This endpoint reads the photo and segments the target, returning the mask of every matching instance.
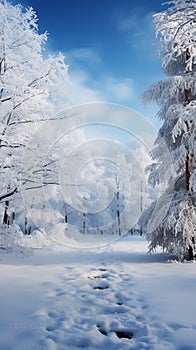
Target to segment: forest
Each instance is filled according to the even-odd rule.
[[[81,84],[91,79],[87,73],[69,65],[65,54],[52,50],[48,42],[49,34],[40,30],[38,16],[32,7],[26,7],[7,0],[0,0],[0,235],[0,350],[11,350],[196,350],[195,262],[196,252],[196,161],[195,156],[196,122],[196,0],[173,0],[166,3],[160,12],[152,0],[147,4],[157,11],[152,14],[150,10],[141,17],[141,11],[129,3],[132,13],[129,19],[126,11],[127,1],[122,1],[124,9],[120,11],[114,0],[103,3],[112,14],[107,26],[119,15],[121,35],[126,30],[135,31],[135,22],[153,23],[163,76],[143,91],[141,102],[145,107],[150,103],[159,107],[157,115],[160,125],[159,131],[149,119],[129,106],[120,104],[117,97],[135,97],[132,87],[133,80],[128,77],[121,79],[111,77],[102,79],[116,97],[111,103],[107,94],[104,101],[95,99],[95,90]],[[86,65],[95,64],[97,80],[99,64],[104,70],[104,64],[92,49],[82,48],[73,51],[76,58],[79,54]],[[93,33],[100,15],[95,13],[90,0],[85,0],[81,5],[90,7],[88,20]],[[88,99],[79,105],[72,95],[74,68],[79,84],[75,97],[80,94],[94,99],[92,103]],[[131,35],[140,43],[136,47],[141,56],[141,28],[137,27],[137,32]],[[146,64],[152,60],[154,69],[156,60],[150,51],[150,58],[142,57]],[[71,18],[72,3],[66,2],[66,12]],[[113,60],[129,53],[122,53],[120,47]],[[75,8],[82,8],[79,0],[73,0]],[[82,34],[84,23],[82,9],[80,22]],[[45,2],[47,18],[50,11],[49,2]],[[103,4],[95,1],[97,11]],[[72,27],[70,37],[76,38],[75,34]],[[117,33],[113,38],[113,43],[118,39]]]

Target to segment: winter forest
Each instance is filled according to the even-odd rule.
[[[114,100],[101,99],[87,100],[80,104],[74,101],[72,77],[70,71],[75,69],[66,61],[66,55],[50,48],[50,36],[47,31],[41,33],[39,16],[32,7],[5,0],[0,0],[0,165],[1,172],[0,187],[0,274],[1,278],[0,305],[0,350],[23,350],[112,349],[129,350],[196,350],[195,266],[196,248],[196,35],[196,0],[172,0],[162,5],[160,12],[152,11],[149,21],[153,24],[157,55],[153,60],[157,60],[162,70],[162,79],[156,81],[142,92],[140,103],[145,108],[150,104],[156,105],[157,111],[156,116],[160,126],[158,131],[150,120],[135,110]],[[115,86],[110,77],[110,89],[121,96],[128,92],[122,82]],[[80,54],[86,59],[88,51],[80,50]],[[94,58],[99,66],[99,60]]]

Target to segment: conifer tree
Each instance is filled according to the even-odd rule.
[[[155,225],[151,225],[152,221],[156,222],[156,218],[152,218],[155,202],[147,213],[150,217],[148,221],[148,237],[150,241],[149,247],[150,252],[160,246],[167,252],[176,254],[182,261],[184,258],[193,259],[196,252],[196,214],[195,205],[196,200],[195,196],[196,186],[196,34],[196,0],[174,0],[167,3],[168,7],[165,11],[154,15],[154,23],[158,39],[160,40],[162,64],[163,70],[166,75],[166,80],[153,84],[143,95],[144,102],[155,101],[160,107],[158,115],[163,122],[162,126],[159,131],[152,154],[154,162],[150,168],[149,180],[155,184],[161,180],[167,183],[167,188],[162,198],[167,197],[170,191],[170,186],[173,182],[173,195],[167,212],[162,221]],[[169,161],[165,154],[163,144],[168,148],[173,165]],[[156,214],[158,217],[158,210]]]

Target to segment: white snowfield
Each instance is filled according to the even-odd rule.
[[[33,255],[25,256],[18,254],[0,254],[0,350],[77,350],[81,349],[98,350],[192,350],[196,350],[196,263],[180,263],[168,261],[169,257],[160,253],[150,255],[146,254],[147,246],[145,239],[139,236],[129,236],[104,248],[94,249],[78,249],[64,248],[58,251],[51,251],[37,250]]]

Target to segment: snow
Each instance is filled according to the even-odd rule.
[[[157,115],[163,122],[155,142],[155,148],[150,152],[154,163],[147,167],[150,171],[149,179],[151,184],[165,184],[167,188],[163,191],[161,196],[158,200],[155,207],[155,202],[147,211],[147,216],[144,220],[148,221],[147,231],[141,231],[148,233],[148,237],[151,242],[150,249],[152,250],[157,247],[162,247],[169,253],[176,254],[180,260],[188,258],[191,260],[195,256],[196,228],[195,215],[196,217],[195,203],[194,182],[195,178],[195,136],[196,126],[195,121],[196,77],[196,73],[195,69],[196,65],[195,25],[193,23],[195,17],[196,1],[182,0],[173,0],[165,4],[169,5],[167,9],[154,15],[154,22],[156,34],[160,43],[160,57],[162,61],[163,72],[166,74],[166,79],[153,84],[143,95],[144,102],[155,102],[161,107]]]
[[[115,350],[140,350],[144,349],[153,350],[196,350],[196,315],[195,292],[196,287],[195,270],[195,263],[180,263],[170,260],[169,256],[158,252],[152,255],[146,254],[147,248],[147,243],[143,237],[131,235],[101,248],[77,249],[64,246],[60,250],[38,249],[32,254],[0,253],[0,278],[1,282],[0,295],[0,350],[64,350],[68,349]]]

